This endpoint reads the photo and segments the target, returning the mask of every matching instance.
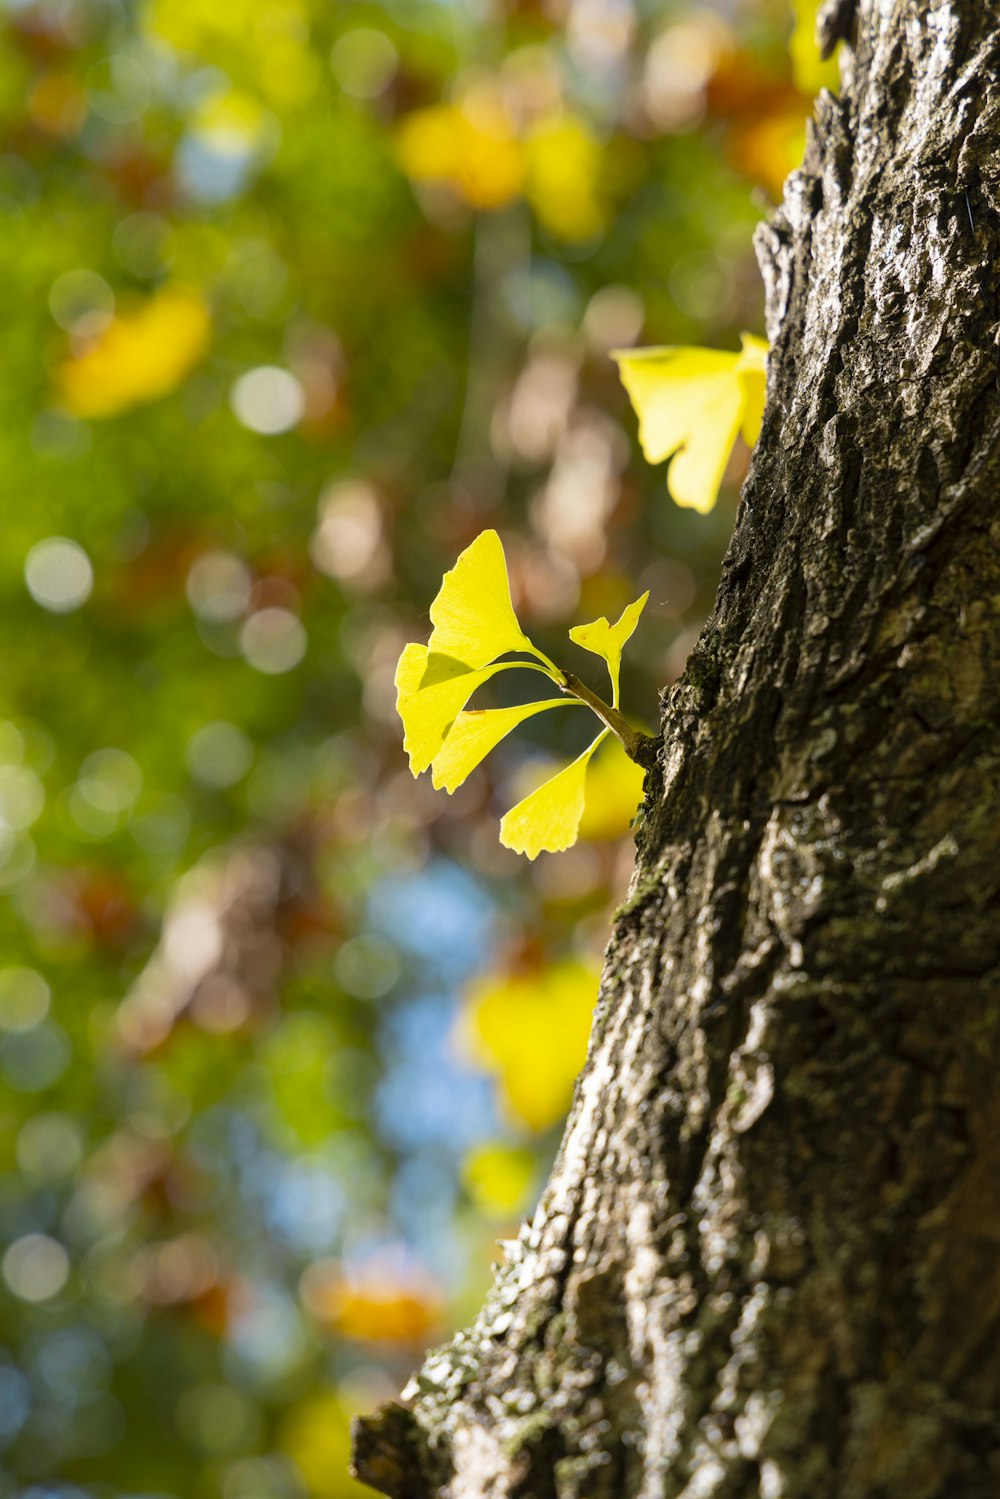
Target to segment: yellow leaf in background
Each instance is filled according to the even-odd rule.
[[[342,1400],[331,1390],[309,1395],[293,1404],[280,1429],[279,1448],[294,1464],[301,1476],[309,1495],[317,1499],[369,1499],[373,1491],[352,1478],[347,1470],[351,1454],[350,1413]]]
[[[572,1097],[573,1084],[585,1057],[600,976],[598,965],[565,958],[531,975],[491,975],[476,980],[468,989],[459,1035],[472,1059],[497,1077],[503,1101],[513,1119],[539,1133],[563,1119]]]
[[[606,226],[607,210],[600,188],[603,171],[602,145],[583,119],[571,114],[561,113],[543,118],[531,129],[523,144],[526,169],[525,194],[541,224],[557,237],[570,242],[581,242],[594,238]]]
[[[630,829],[642,799],[645,776],[644,770],[627,756],[617,740],[613,739],[594,759],[588,774],[585,806],[579,829],[580,840],[605,840],[623,837]]]
[[[463,1160],[462,1177],[471,1198],[480,1211],[493,1218],[508,1218],[527,1209],[535,1187],[538,1168],[532,1152],[522,1147],[497,1142],[479,1145],[471,1150]]]
[[[78,418],[108,418],[139,404],[159,399],[178,387],[207,349],[211,326],[207,308],[200,297],[188,289],[167,287],[157,292],[134,311],[116,316],[81,354],[62,363],[57,373],[57,387],[62,401]]]
[[[604,730],[582,754],[554,776],[543,783],[505,814],[500,823],[499,839],[503,845],[533,860],[541,851],[558,852],[567,849],[576,842],[585,802],[585,787],[588,765],[593,752],[611,730]]]
[[[458,660],[474,670],[506,653],[520,651],[535,654],[535,648],[521,630],[513,610],[505,558],[501,541],[495,530],[484,530],[459,556],[454,567],[444,574],[440,590],[430,608],[430,618],[434,627],[428,643],[428,651]]]
[[[475,690],[499,671],[508,669],[517,663],[501,663],[473,671],[460,662],[430,654],[427,646],[411,643],[405,646],[396,668],[397,710],[404,726],[404,749],[409,758],[411,773],[416,776],[428,768],[444,744],[450,728]]]
[[[736,367],[737,375],[741,386],[743,401],[743,413],[740,433],[748,447],[753,448],[760,433],[766,394],[766,363],[769,346],[767,340],[743,332],[741,336],[742,348]]]
[[[336,1308],[331,1310],[330,1323],[341,1335],[360,1341],[401,1344],[420,1343],[438,1326],[442,1315],[442,1306],[437,1298],[429,1300],[415,1291],[404,1287],[385,1286],[344,1290]]]
[[[432,780],[434,787],[452,793],[512,729],[541,711],[578,704],[584,706],[577,700],[561,698],[544,700],[508,708],[460,712],[448,731],[441,749],[435,754],[432,764]]]
[[[397,155],[403,169],[413,181],[445,183],[473,208],[491,210],[505,206],[519,194],[524,176],[520,147],[500,106],[479,96],[461,106],[442,104],[411,112],[400,124],[397,139]]]
[[[750,431],[757,406],[757,348],[748,348],[746,334],[741,354],[682,346],[616,351],[613,355],[619,365],[621,377],[639,419],[639,440],[650,464],[673,458],[668,471],[668,489],[677,503],[706,513],[715,503],[730,453],[745,420]]]
[[[835,92],[840,88],[839,66],[835,56],[823,61],[820,57],[816,34],[817,15],[823,0],[792,0],[794,23],[790,44],[793,77],[796,87],[803,93],[813,95],[823,87]]]
[[[157,53],[162,55],[164,43],[190,60],[198,57],[226,76],[251,84],[279,107],[299,106],[315,94],[321,79],[319,60],[310,43],[310,16],[304,0],[239,0],[239,4],[210,4],[203,0],[146,0],[142,7],[142,25]]]
[[[604,658],[607,663],[613,689],[612,706],[619,707],[621,653],[624,646],[633,633],[649,595],[648,589],[638,600],[626,607],[616,624],[612,627],[606,618],[602,617],[590,624],[573,627],[569,632],[571,640],[585,649]]]

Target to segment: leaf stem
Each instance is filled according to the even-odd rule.
[[[584,702],[619,739],[630,758],[645,769],[650,769],[654,765],[658,744],[657,739],[631,727],[618,709],[606,703],[574,674],[560,669],[560,686],[562,690]]]

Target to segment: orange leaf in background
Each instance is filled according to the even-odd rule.
[[[78,354],[65,361],[57,371],[56,383],[60,397],[67,408],[80,418],[108,418],[137,405],[161,398],[179,386],[207,350],[211,327],[208,309],[199,295],[183,287],[164,287],[136,309],[117,316]]]
[[[437,1290],[423,1277],[403,1274],[375,1264],[362,1276],[349,1274],[333,1261],[317,1261],[304,1272],[301,1284],[302,1299],[307,1309],[318,1322],[342,1336],[364,1342],[407,1345],[423,1343],[440,1323],[443,1312],[443,1300]]]
[[[765,187],[775,201],[780,201],[785,180],[790,172],[800,165],[804,153],[806,121],[812,111],[808,101],[800,100],[781,112],[733,126],[727,142],[727,154],[732,163],[742,174]]]
[[[32,88],[28,98],[28,115],[38,129],[51,136],[70,138],[79,131],[87,117],[87,97],[78,80],[70,71],[59,68],[42,73]]]

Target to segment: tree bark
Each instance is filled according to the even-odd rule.
[[[859,0],[841,99],[821,95],[804,160],[758,242],[772,346],[767,407],[714,612],[679,683],[663,699],[663,750],[649,779],[636,875],[610,945],[592,1040],[557,1164],[535,1218],[512,1246],[477,1323],[427,1360],[400,1402],[357,1424],[357,1474],[395,1499],[990,1499],[1000,1494],[1000,707],[1000,12],[997,0]]]

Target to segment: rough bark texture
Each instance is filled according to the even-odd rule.
[[[591,1046],[558,1162],[536,1217],[512,1246],[477,1325],[427,1360],[402,1400],[358,1425],[355,1462],[365,1481],[400,1499],[994,1499],[1000,1483],[1000,749],[1000,9],[995,0],[859,0],[842,99],[821,96],[805,162],[759,242],[772,346],[767,409],[714,614],[679,684],[665,697],[663,753],[650,777],[636,878],[610,948]]]

